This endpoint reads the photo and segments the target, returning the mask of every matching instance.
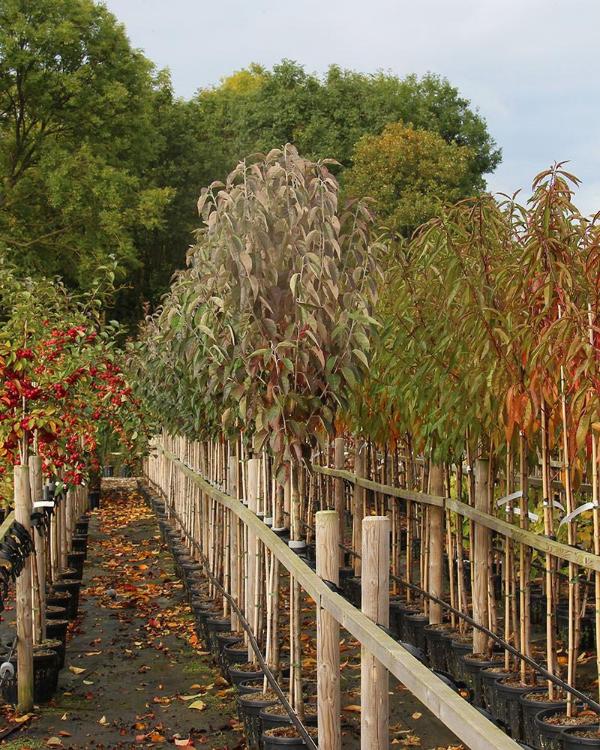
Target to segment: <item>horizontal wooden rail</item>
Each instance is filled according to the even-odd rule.
[[[409,500],[427,505],[434,505],[456,513],[506,537],[567,562],[571,562],[585,568],[600,572],[600,556],[573,547],[528,530],[523,529],[457,500],[394,487],[358,477],[350,472],[312,464],[313,471],[333,477],[340,478],[362,487],[390,496]]]
[[[161,446],[156,447],[164,456],[174,464],[207,495],[234,513],[248,529],[254,533],[321,608],[325,609],[353,636],[367,649],[439,719],[472,750],[518,750],[519,745],[462,698],[360,611],[328,587],[317,574],[288,547],[271,529],[240,501],[219,490],[170,452]]]

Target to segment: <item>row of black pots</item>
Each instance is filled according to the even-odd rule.
[[[46,599],[46,640],[42,643],[34,646],[33,660],[34,672],[34,702],[41,703],[50,700],[56,692],[59,674],[65,663],[67,633],[69,622],[75,619],[78,612],[79,594],[87,546],[88,521],[87,517],[83,517],[76,522],[75,536],[85,541],[85,548],[73,551],[67,555],[68,569],[62,572],[59,579],[48,593]],[[17,676],[17,659],[15,651],[10,659],[14,669],[12,676],[7,676],[2,685],[2,697],[6,702],[16,704],[18,695]],[[9,658],[6,651],[0,655],[0,659]]]
[[[390,612],[390,625],[398,638],[418,646],[420,653],[425,653],[430,666],[435,670],[450,674],[457,683],[466,685],[472,694],[475,705],[489,712],[497,724],[506,730],[513,738],[523,741],[536,750],[559,750],[578,747],[600,747],[600,740],[578,737],[581,727],[568,728],[546,721],[565,711],[566,702],[560,699],[552,703],[539,698],[546,692],[546,687],[520,684],[516,675],[504,672],[501,652],[493,654],[491,658],[472,654],[472,636],[460,636],[447,625],[437,626],[428,626],[425,616],[418,612],[418,608],[401,600],[391,601]]]

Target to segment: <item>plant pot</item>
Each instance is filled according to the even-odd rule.
[[[59,671],[64,667],[66,652],[64,640],[57,638],[50,638],[47,633],[47,638],[41,643],[33,647],[42,650],[51,650],[56,653],[58,661],[57,665]]]
[[[484,703],[482,683],[481,672],[485,669],[496,666],[501,666],[502,662],[497,659],[489,659],[480,655],[468,654],[463,655],[465,682],[472,691],[474,698],[474,705],[484,708]]]
[[[223,660],[227,667],[227,673],[230,665],[239,664],[243,663],[248,657],[248,648],[242,644],[240,645],[232,644],[224,647],[223,652]]]
[[[344,593],[348,601],[355,606],[359,608],[361,607],[362,588],[361,583],[361,578],[354,576],[344,580]]]
[[[251,671],[249,670],[244,670],[240,668],[243,663],[236,664],[229,664],[228,669],[229,677],[232,685],[236,686],[243,682],[260,679],[264,677],[264,672],[259,668]]]
[[[306,747],[306,743],[299,735],[291,736],[281,735],[282,732],[287,732],[291,734],[297,730],[288,727],[281,727],[270,730],[264,733],[261,738],[262,746],[264,750],[275,750],[282,747],[288,748],[288,750],[300,750]],[[308,728],[315,743],[317,742],[317,731],[313,728]]]
[[[499,669],[493,667],[482,670],[480,674],[481,680],[484,708],[488,710],[494,715],[494,701],[495,697],[494,686],[496,681],[516,674],[515,673],[505,671],[503,668]]]
[[[406,640],[419,648],[426,654],[427,644],[425,636],[425,627],[427,627],[429,620],[428,616],[419,611],[410,614],[406,614],[403,620],[406,633]]]
[[[44,702],[52,698],[56,690],[58,679],[58,657],[55,651],[51,650],[34,650],[33,658],[34,674],[34,702]],[[7,703],[16,704],[18,692],[17,683],[17,659],[15,653],[11,659],[15,671],[13,677],[5,679],[1,687],[2,696]]]
[[[221,673],[224,678],[228,680],[228,663],[225,657],[225,649],[230,646],[238,644],[242,635],[230,632],[216,632],[216,638],[218,645],[218,662]]]
[[[79,599],[79,595],[81,584],[81,579],[65,579],[56,582],[54,585],[54,589],[58,592],[64,591],[70,593],[71,597],[67,611],[67,615],[68,619],[72,620],[76,619],[78,613]]]
[[[563,699],[550,701],[543,701],[537,700],[532,696],[536,695],[540,696],[547,693],[547,687],[540,687],[534,688],[527,693],[521,695],[520,700],[523,719],[523,740],[536,747],[538,742],[538,734],[535,723],[535,717],[542,710],[549,708],[557,710],[566,708],[566,700]]]
[[[67,630],[69,621],[65,619],[61,620],[48,620],[46,623],[46,636],[49,641],[59,641],[62,645],[62,651],[63,653],[62,662],[59,667],[61,670],[64,665],[64,658],[66,651],[66,646]]]
[[[67,563],[69,568],[75,570],[76,572],[74,576],[76,578],[82,578],[85,559],[85,553],[72,551],[67,556]]]
[[[459,635],[450,639],[450,648],[448,656],[448,671],[453,675],[455,679],[465,682],[467,680],[464,660],[463,657],[472,652],[473,647],[472,636],[466,635]]]
[[[399,636],[402,641],[406,641],[412,643],[413,632],[411,629],[411,623],[408,622],[408,617],[417,614],[422,614],[419,606],[415,603],[407,603],[402,607],[396,607],[396,614],[399,624],[400,636]]]
[[[46,608],[46,619],[47,623],[54,621],[60,621],[65,620],[67,611],[66,607],[49,605]]]
[[[597,737],[588,737],[576,736],[583,731],[580,727],[574,728],[576,727],[565,729],[563,735],[563,750],[579,750],[583,748],[587,748],[596,750],[600,749],[600,725],[595,725],[592,727],[588,727],[587,730],[597,732]]]
[[[76,552],[84,552],[84,560],[87,556],[87,536],[79,535],[74,535],[72,538],[72,550]]]
[[[59,576],[59,580],[68,580],[76,578],[76,569],[68,567],[68,568],[60,572]]]
[[[60,618],[69,616],[67,614],[69,610],[72,597],[68,591],[50,591],[47,595],[46,601],[48,610],[54,611],[54,608],[59,608],[65,611],[56,617]]]
[[[82,535],[88,535],[89,529],[89,518],[83,517],[76,522],[75,527],[75,534]]]
[[[451,629],[449,625],[427,625],[424,629],[424,635],[427,647],[428,660],[431,668],[443,671],[448,671],[448,654],[450,647],[450,638],[457,633]]]
[[[510,731],[511,737],[515,739],[527,739],[524,733],[523,720],[523,715],[521,697],[532,691],[532,686],[525,686],[520,683],[516,684],[507,684],[506,680],[499,680],[495,682],[494,688],[496,695],[496,705],[499,712],[494,714],[507,725]]]
[[[269,705],[276,703],[277,699],[272,699],[262,693],[251,693],[244,695],[238,695],[237,700],[238,708],[240,719],[243,724],[247,743],[249,750],[258,750],[260,746],[261,729],[260,712]]]
[[[281,704],[277,703],[263,709],[259,714],[263,733],[275,728],[290,726],[292,723],[288,714],[282,708]],[[303,723],[306,726],[317,726],[317,714],[316,707],[313,703],[313,710],[307,710],[308,706],[305,706],[305,713]]]
[[[100,507],[100,503],[101,493],[99,490],[94,490],[89,492],[88,497],[90,509],[92,510],[96,509]]]
[[[564,709],[549,708],[539,712],[535,718],[536,735],[534,744],[542,750],[563,750],[563,738],[565,729],[573,725],[566,723],[549,723],[547,720],[560,714],[564,714]],[[590,725],[596,722],[590,717]],[[581,709],[581,704],[579,704],[577,709]],[[581,724],[577,726],[581,729]]]
[[[217,637],[217,634],[230,632],[231,622],[229,618],[216,617],[218,618],[208,618],[206,621],[206,627],[208,634],[208,647],[215,662],[218,662],[221,651]]]
[[[209,618],[218,619],[222,611],[213,607],[196,613],[197,629],[198,638],[199,637],[205,645],[208,645],[209,633],[208,634],[207,622]]]

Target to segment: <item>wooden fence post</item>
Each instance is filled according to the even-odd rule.
[[[373,621],[385,627],[389,627],[389,562],[391,525],[388,516],[367,516],[362,522],[362,612]],[[365,647],[361,647],[361,750],[386,750],[389,746],[389,676],[386,669]]]
[[[341,750],[340,707],[340,669],[339,624],[332,616],[319,606],[317,601],[317,693],[319,746],[331,750]],[[324,580],[339,585],[339,558],[337,553],[339,542],[339,523],[337,511],[321,511],[316,513],[316,572]]]
[[[34,592],[33,612],[34,616],[34,638],[36,643],[40,643],[45,639],[46,625],[45,621],[46,599],[46,560],[45,537],[42,529],[38,527],[34,533],[35,555],[35,569],[33,576],[35,584],[33,588]],[[43,492],[42,461],[41,456],[35,455],[29,457],[29,471],[30,487],[32,503],[42,500]]]
[[[476,522],[474,528],[473,558],[472,562],[473,572],[473,617],[476,622],[486,627],[488,626],[488,570],[490,546],[490,531],[481,524]],[[485,512],[489,512],[488,475],[488,460],[479,458],[476,462],[475,471],[475,489],[474,500],[476,509]],[[486,652],[488,641],[487,635],[475,627],[473,633],[473,653],[482,654]]]
[[[258,593],[258,583],[255,578],[256,566],[256,559],[258,552],[258,545],[255,533],[248,530],[247,535],[246,578],[246,617],[251,626],[255,625]],[[256,514],[258,498],[258,487],[260,460],[252,457],[247,463],[248,469],[247,492],[248,508]],[[250,662],[254,662],[256,658],[252,647],[248,644],[248,657]],[[259,635],[254,631],[255,636]]]
[[[17,710],[22,714],[29,712],[33,707],[33,661],[32,638],[32,569],[31,556],[28,556],[21,573],[16,580],[17,638],[17,669],[18,699]],[[29,479],[29,470],[27,466],[14,466],[14,490],[15,520],[22,524],[27,531],[31,532],[31,497]]]
[[[444,508],[431,506],[429,509],[429,593],[439,598],[443,596],[443,562],[444,540],[443,534],[444,518]],[[429,494],[444,496],[444,479],[443,468],[441,464],[432,463],[430,468],[429,485]],[[442,624],[443,612],[442,605],[430,599],[429,604],[429,624]]]
[[[338,514],[339,530],[339,543],[344,545],[344,521],[345,513],[344,480],[340,478],[334,478],[334,508]],[[337,437],[334,442],[334,464],[336,469],[344,469],[345,461],[345,441],[343,437]],[[343,567],[345,558],[345,551],[341,546],[339,549],[339,565]]]

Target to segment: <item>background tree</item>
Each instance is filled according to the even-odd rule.
[[[444,202],[455,202],[471,188],[472,161],[473,153],[468,147],[458,145],[454,142],[448,143],[437,133],[416,129],[411,125],[393,123],[385,127],[381,135],[367,135],[362,137],[356,145],[353,156],[353,166],[344,174],[344,184],[348,194],[355,197],[368,195],[375,199],[375,208],[379,221],[395,233],[407,236],[418,226],[436,215]]]
[[[145,182],[142,176],[157,152],[152,106],[154,86],[151,62],[130,46],[123,28],[104,7],[86,0],[0,0],[0,250],[24,270],[38,274],[60,273],[71,286],[85,286],[88,275],[112,253],[117,257],[121,277],[137,266],[136,231],[149,231],[161,224],[163,210],[172,190]]]

